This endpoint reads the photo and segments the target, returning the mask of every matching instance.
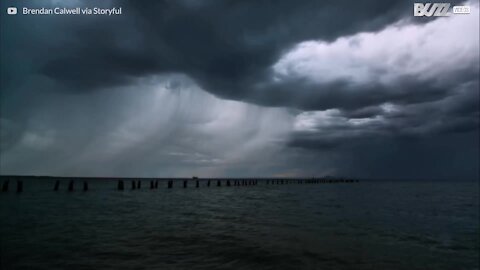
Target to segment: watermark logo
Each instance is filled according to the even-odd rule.
[[[16,15],[17,13],[17,8],[15,7],[8,7],[7,10],[7,14],[12,15]]]
[[[450,16],[450,9],[451,3],[414,3],[413,13],[414,16],[419,17],[425,16],[430,17],[432,16],[437,17],[443,17]],[[452,8],[453,14],[470,14],[470,6],[455,6]]]
[[[470,6],[454,6],[452,9],[454,14],[470,14]]]
[[[425,16],[429,17],[434,16],[448,16],[450,15],[448,11],[449,11],[450,5],[449,3],[418,3],[414,3],[414,16],[419,16],[417,17]]]

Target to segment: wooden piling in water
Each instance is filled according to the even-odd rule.
[[[54,191],[58,191],[59,189],[60,181],[58,180],[57,179],[54,185]]]
[[[167,187],[170,189],[173,188],[173,182],[174,181],[170,180],[169,179]]]
[[[137,189],[140,189],[141,187],[141,180],[138,180],[137,183]]]
[[[70,180],[68,187],[68,191],[70,192],[74,190],[74,180]]]
[[[156,180],[154,186],[155,189],[158,189],[158,180]]]
[[[89,187],[88,188],[88,183],[89,182],[85,181],[83,183],[83,191],[88,191]]]
[[[154,182],[152,179],[150,182],[150,189],[154,189]]]
[[[131,189],[134,190],[136,189],[136,184],[134,180],[132,180],[131,183]]]
[[[124,184],[123,180],[119,180],[117,186],[117,190],[124,190]]]
[[[7,192],[9,188],[9,180],[7,180],[3,183],[2,188],[2,192]]]
[[[221,180],[217,180],[217,186],[220,187],[221,185]]]
[[[17,180],[17,193],[21,193],[23,190],[23,181],[21,180]]]
[[[196,188],[199,188],[199,180],[196,180]]]
[[[184,180],[183,183],[183,187],[186,188],[187,188],[187,180]]]
[[[227,180],[227,185],[228,187],[231,186],[230,180]]]
[[[210,183],[211,184],[209,179],[207,182],[207,187],[210,187]]]

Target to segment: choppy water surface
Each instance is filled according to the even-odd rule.
[[[33,182],[25,181],[23,194],[0,193],[0,239],[1,269],[410,269],[479,269],[479,205],[478,182],[364,182],[352,184],[266,185],[260,182],[258,186],[242,187],[178,188],[166,189],[163,182],[157,190],[149,190],[146,181],[141,190],[115,191],[116,181],[90,181],[90,191],[66,192],[64,182],[61,191],[52,192],[53,181],[41,181]]]

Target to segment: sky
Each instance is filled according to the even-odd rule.
[[[289,1],[216,1],[212,0],[126,1],[2,1],[0,20],[0,173],[27,175],[133,177],[259,177],[334,176],[383,179],[479,179],[479,2],[452,1],[452,5],[470,5],[471,13],[466,15],[452,14],[447,17],[413,17],[413,1],[398,0],[332,1],[313,0]],[[122,7],[122,15],[112,16],[6,15],[5,9],[12,4],[28,8],[79,7]]]

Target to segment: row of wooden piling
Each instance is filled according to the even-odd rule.
[[[70,180],[67,187],[67,190],[71,192],[75,190],[75,182],[74,180]],[[83,186],[80,190],[87,191],[89,190],[89,185],[87,181],[83,181]],[[56,180],[54,186],[53,190],[55,191],[59,191],[60,187],[60,180]]]
[[[23,181],[21,180],[17,180],[16,183],[16,192],[19,193],[23,192]],[[3,192],[7,192],[9,190],[10,182],[11,181],[7,180],[5,181],[4,181],[1,187],[1,191]]]
[[[266,180],[266,185],[273,184],[271,185],[278,184],[276,185],[283,184],[296,184],[294,183],[301,184],[314,184],[335,183],[352,183],[359,182],[359,180],[347,179],[317,179],[313,178],[315,179],[295,180],[290,180],[292,179],[285,180],[281,179],[271,180]]]
[[[317,179],[314,178],[310,179],[270,179],[262,180],[268,185],[300,184],[311,184],[334,183],[350,183],[359,182],[358,180],[346,179]],[[258,179],[223,179],[224,185],[228,187],[232,186],[253,186],[258,185]],[[142,180],[130,180],[130,190],[141,189]],[[211,186],[212,182],[218,187],[222,187],[222,180],[219,179],[215,180],[208,179],[205,180],[207,188]],[[16,180],[16,192],[19,193],[23,192],[23,180]],[[117,185],[117,190],[126,190],[126,180],[118,180]],[[6,192],[9,190],[10,180],[3,181],[1,188],[1,192]],[[67,191],[75,191],[75,180],[69,180],[67,187]],[[159,185],[159,180],[150,180],[150,189],[158,189]],[[174,187],[174,182],[179,182],[182,180],[168,180],[166,182],[166,186],[169,190]],[[88,191],[89,187],[88,181],[85,180],[79,190]],[[60,180],[56,180],[53,187],[54,191],[60,191]],[[184,179],[182,184],[183,188],[188,188],[188,183],[193,181]],[[195,182],[195,187],[200,188],[200,180],[196,179]]]

